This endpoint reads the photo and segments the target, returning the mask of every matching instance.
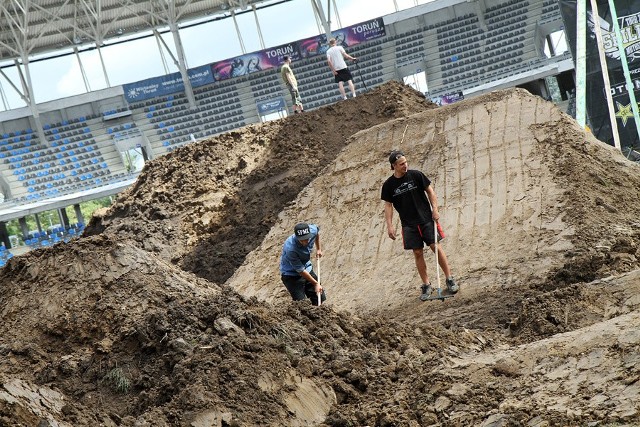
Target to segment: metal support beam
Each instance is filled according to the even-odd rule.
[[[20,217],[18,220],[19,225],[22,233],[22,240],[25,241],[29,239],[29,231],[26,219],[26,217]]]
[[[104,61],[101,50],[100,46],[97,46],[97,49],[102,69],[106,84],[107,87],[111,87],[110,81],[108,75]]]
[[[586,124],[586,32],[587,28],[586,17],[586,2],[582,1],[577,1],[577,14],[576,57],[576,119],[580,127],[584,128]]]
[[[320,0],[311,0],[313,6],[319,20],[321,24],[324,29],[324,32],[328,41],[332,37],[331,28],[331,22],[327,20]]]
[[[163,68],[165,74],[169,74],[170,72],[169,66],[165,54],[165,49],[169,54],[176,64],[176,59],[173,55],[171,51],[164,41],[161,34],[156,30],[154,30],[153,33],[157,44],[158,50]]]
[[[79,204],[74,204],[73,206],[77,221],[77,223],[81,223],[84,224],[84,218]]]
[[[619,133],[618,134],[617,120],[615,114],[615,108],[612,95],[607,62],[602,39],[602,32],[599,24],[600,18],[598,10],[597,0],[591,0],[591,4],[592,12],[595,24],[594,26],[595,30],[600,62],[607,100],[610,122],[614,141],[614,145],[617,149],[621,149]]]
[[[178,61],[177,65],[181,74],[184,85],[186,95],[189,102],[190,108],[195,108],[196,104],[195,98],[192,87],[187,70],[186,61],[182,44],[177,24],[175,22],[171,22],[170,25],[171,33],[173,34],[175,46],[176,46]]]
[[[246,52],[240,29],[238,25],[236,17],[235,10],[231,10],[231,16],[232,16],[235,28],[240,45],[242,53],[245,54]]]
[[[8,111],[10,108],[10,104],[9,106],[8,100],[5,93],[4,88],[1,82],[0,83],[0,97],[2,100],[3,106],[5,111]]]
[[[86,92],[91,92],[90,82],[89,82],[85,71],[80,57],[79,54],[77,47],[74,47],[74,54],[77,60],[83,80]]]
[[[256,24],[256,28],[258,33],[261,49],[265,49],[265,45],[258,17],[256,8],[254,4],[251,5],[252,9],[255,19]]]
[[[332,0],[334,11],[335,16],[336,16],[338,26],[337,24],[338,29],[339,28],[342,28],[341,20],[339,16],[338,7],[337,8],[336,0]]]
[[[549,48],[549,53],[550,57],[552,57],[556,56],[556,47],[553,42],[552,38],[550,34],[549,33],[546,37],[547,44]]]
[[[40,119],[38,108],[32,95],[32,86],[29,68],[29,57],[25,54],[22,59],[24,70],[21,67],[19,62],[16,58],[15,63],[16,69],[19,75],[23,90],[22,96],[27,105],[32,113],[33,117],[35,130],[41,142],[48,145]]]

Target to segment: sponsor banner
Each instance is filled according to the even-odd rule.
[[[460,92],[448,94],[432,98],[431,99],[432,102],[440,106],[452,104],[453,103],[464,99],[464,95],[461,91]]]
[[[332,35],[336,40],[336,44],[346,48],[364,42],[385,36],[386,35],[383,18],[377,18],[372,20],[353,25],[333,32]],[[327,39],[325,34],[324,34],[298,41],[300,55],[304,58],[312,56],[324,54],[329,48]]]
[[[261,71],[279,67],[282,63],[284,55],[289,55],[294,62],[300,58],[297,44],[295,42],[275,47],[216,62],[211,65],[213,76],[216,81],[242,76]]]
[[[597,0],[600,16],[594,16],[589,2],[587,2],[587,9],[586,86],[586,107],[591,129],[597,138],[613,145],[613,137],[609,119],[609,113],[594,26],[599,25],[602,32],[602,43],[605,53],[620,140],[622,147],[637,146],[639,141],[623,70],[608,0]],[[615,5],[622,37],[623,46],[627,59],[636,101],[640,101],[640,0],[616,0]],[[577,28],[576,21],[577,7],[576,0],[560,0],[560,8],[565,26],[565,33],[574,58],[576,58],[576,36]]]
[[[281,111],[286,109],[286,103],[283,97],[280,97],[275,99],[259,102],[257,104],[258,111],[260,115],[264,115],[275,112]]]
[[[327,40],[325,35],[318,36],[239,56],[188,70],[189,77],[193,87],[197,87],[218,81],[280,67],[285,55],[289,55],[293,62],[311,56],[325,53],[328,48]],[[180,73],[173,73],[169,75],[152,78],[137,82],[123,85],[126,100],[130,103],[184,91],[184,86]],[[352,46],[366,41],[385,36],[385,28],[382,18],[377,18],[338,30],[333,33],[339,45],[346,47]]]
[[[184,84],[180,72],[167,75],[148,79],[123,85],[124,94],[125,98],[128,103],[133,103],[178,92],[184,92]],[[206,65],[187,70],[192,87],[197,87],[212,83],[214,82],[210,66]]]

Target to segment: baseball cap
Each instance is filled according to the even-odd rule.
[[[404,153],[403,152],[398,150],[395,150],[390,153],[389,160],[390,164],[393,166],[396,161],[401,157],[404,157]]]
[[[306,240],[310,239],[311,235],[311,232],[309,224],[305,223],[298,223],[294,228],[294,234],[297,240]]]

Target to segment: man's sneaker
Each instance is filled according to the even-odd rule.
[[[452,278],[447,278],[446,281],[447,290],[452,294],[454,294],[458,292],[459,290],[459,285],[455,283],[454,279],[451,277]]]
[[[426,301],[429,297],[431,294],[433,289],[431,284],[430,283],[428,284],[423,284],[421,287],[421,294],[420,298],[422,301]]]

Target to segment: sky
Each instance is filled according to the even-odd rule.
[[[146,79],[178,71],[170,56],[165,53],[166,70],[156,39],[151,36],[143,39],[101,48],[101,52],[110,81],[105,80],[98,52],[94,50],[79,54],[86,78],[84,78],[75,54],[33,63],[29,66],[36,104]],[[230,18],[183,29],[180,33],[188,69],[244,54],[235,29],[234,20]],[[320,33],[310,0],[294,0],[289,2],[258,10],[258,21],[266,48],[313,36]],[[334,30],[436,0],[335,0],[337,15],[332,8],[331,21]],[[251,12],[236,16],[246,53],[263,49],[260,43],[255,15]],[[4,100],[0,99],[0,111],[24,107],[25,103],[4,77],[0,76],[0,88],[4,94]],[[15,66],[3,70],[17,87],[21,87]],[[169,32],[162,35],[167,45],[175,52],[173,38]],[[321,1],[326,11],[327,2]]]

